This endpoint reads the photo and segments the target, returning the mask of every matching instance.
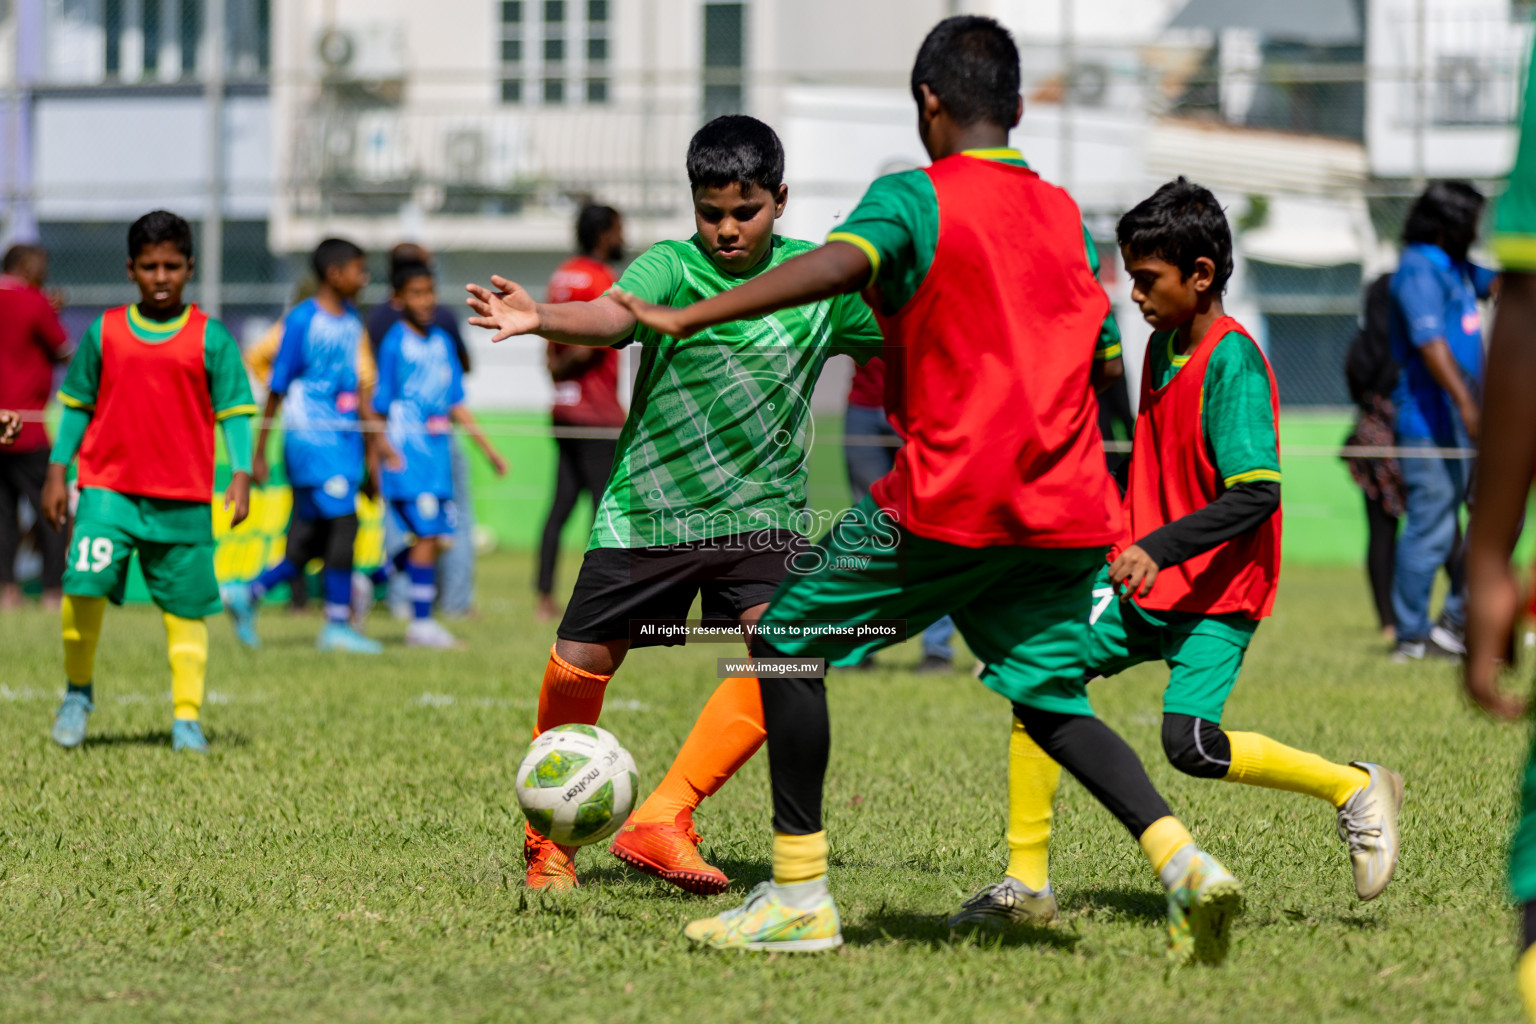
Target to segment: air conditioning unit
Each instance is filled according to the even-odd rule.
[[[1081,62],[1073,65],[1070,82],[1070,93],[1073,104],[1079,107],[1096,108],[1105,106],[1109,97],[1112,78],[1112,69],[1105,64],[1094,62]]]
[[[445,132],[443,139],[444,173],[445,183],[451,185],[475,185],[486,184],[489,146],[485,131],[479,128],[457,128]]]
[[[1485,108],[1490,77],[1490,70],[1485,59],[1470,55],[1440,56],[1437,62],[1434,95],[1434,119],[1437,123],[1456,124],[1481,123],[1489,119]]]
[[[376,83],[404,80],[406,67],[406,55],[403,26],[397,22],[372,22],[332,24],[320,30],[315,37],[313,51],[320,73],[325,80],[342,82],[351,81]]]

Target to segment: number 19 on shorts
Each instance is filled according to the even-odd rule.
[[[107,568],[112,562],[114,551],[113,541],[109,538],[100,538],[79,537],[77,544],[78,557],[74,567],[77,572],[99,572]]]

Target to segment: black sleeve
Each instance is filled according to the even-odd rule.
[[[1159,529],[1135,542],[1162,568],[1178,564],[1258,527],[1280,507],[1281,495],[1280,484],[1272,480],[1236,485],[1208,505]]]

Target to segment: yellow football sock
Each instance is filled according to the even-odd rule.
[[[1257,733],[1227,732],[1231,748],[1231,765],[1224,778],[1228,781],[1311,795],[1326,800],[1336,807],[1341,807],[1370,780],[1368,774],[1360,769],[1330,762],[1317,755],[1294,749]]]
[[[180,618],[169,613],[164,613],[172,678],[172,690],[175,719],[197,721],[203,699],[208,650],[208,632],[204,620]]]
[[[1059,786],[1062,768],[1029,737],[1020,721],[1014,719],[1010,738],[1008,782],[1009,794],[1009,814],[1007,838],[1009,849],[1008,874],[1036,892],[1043,890],[1048,881],[1049,843],[1054,800]]]
[[[65,676],[69,683],[79,687],[90,684],[93,678],[94,658],[100,634],[106,602],[106,598],[69,595],[62,598],[61,613]]]
[[[1193,838],[1179,820],[1170,815],[1154,821],[1139,837],[1139,843],[1155,871],[1160,873],[1177,852],[1193,844]]]
[[[1536,1024],[1536,944],[1525,949],[1518,962],[1518,984],[1527,1019]]]
[[[789,885],[813,881],[826,875],[828,867],[828,845],[825,830],[807,835],[790,835],[774,831],[772,863],[774,883],[782,885]]]

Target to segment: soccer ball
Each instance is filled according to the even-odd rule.
[[[610,732],[592,725],[566,724],[544,731],[530,744],[520,764],[516,781],[517,801],[533,829],[557,844],[572,846],[593,845],[619,830],[638,800],[638,778],[633,758]]]

